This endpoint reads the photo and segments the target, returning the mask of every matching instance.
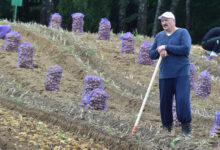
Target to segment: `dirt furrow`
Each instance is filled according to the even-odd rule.
[[[129,134],[133,126],[145,92],[146,85],[137,84],[137,80],[141,83],[149,81],[153,66],[146,66],[138,68],[136,65],[131,65],[136,61],[133,56],[119,56],[116,47],[111,49],[107,42],[103,41],[104,45],[101,45],[97,54],[93,54],[96,50],[91,43],[98,43],[93,34],[76,35],[51,29],[36,25],[29,26],[16,24],[12,27],[22,34],[22,41],[29,41],[35,46],[34,65],[34,69],[21,69],[16,67],[17,61],[17,53],[0,52],[0,61],[2,65],[1,72],[1,94],[7,97],[7,102],[15,101],[17,103],[29,107],[30,111],[34,111],[37,107],[37,112],[33,114],[36,118],[52,122],[55,124],[60,125],[69,130],[77,130],[81,133],[90,136],[95,139],[104,141],[108,148],[115,149],[119,148],[124,149],[143,149],[149,148],[153,149],[166,148],[170,148],[170,142],[177,137],[182,135],[179,127],[175,127],[175,135],[171,135],[165,132],[161,127],[159,110],[158,105],[158,87],[157,82],[155,85],[141,119],[138,131],[133,138]],[[86,110],[79,107],[78,105],[81,100],[83,81],[86,74],[99,76],[103,77],[105,90],[108,94],[107,109],[104,111]],[[177,144],[177,148],[185,148],[194,147],[194,149],[205,148],[209,146],[218,147],[216,139],[208,139],[208,133],[214,120],[203,113],[204,117],[197,111],[197,115],[193,115],[193,132],[194,138],[191,140],[182,140]],[[43,84],[48,67],[55,64],[61,65],[64,69],[59,92],[55,92],[45,91]],[[202,102],[202,106],[208,106],[208,114],[213,114],[216,110],[209,109],[212,103]],[[201,106],[201,102],[197,100],[194,106]],[[209,144],[205,145],[201,141],[205,140]],[[47,117],[44,113],[49,113],[51,117]],[[138,69],[138,74],[135,74],[135,69]],[[117,43],[115,38],[111,42]],[[127,72],[128,79],[124,73]],[[89,40],[86,41],[86,35]],[[139,96],[142,92],[142,98]],[[150,73],[145,76],[146,72]],[[84,43],[80,42],[84,39]],[[4,42],[0,41],[0,45]],[[200,112],[204,112],[202,108]]]
[[[64,129],[60,128],[59,124],[52,124],[56,121],[51,119],[53,117],[43,117],[43,115],[49,116],[48,114],[31,110],[26,109],[26,108],[11,102],[1,99],[0,101],[1,105],[0,110],[0,117],[1,115],[0,122],[0,148],[7,150],[26,150],[33,149],[31,150],[40,149],[70,149],[88,149],[107,150],[107,148],[102,144],[95,143],[93,138],[87,137],[89,136],[82,135],[74,131],[74,132],[64,128]]]

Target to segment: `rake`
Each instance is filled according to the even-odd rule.
[[[133,136],[135,131],[137,130],[138,124],[144,109],[146,101],[147,101],[149,94],[153,84],[155,78],[160,64],[162,59],[162,56],[161,58],[160,56],[158,61],[152,77],[146,93],[143,101],[142,104],[141,109],[140,107],[139,113],[136,120],[135,124],[131,133],[132,137]]]

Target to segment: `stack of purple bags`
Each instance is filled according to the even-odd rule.
[[[85,103],[89,105],[85,106],[96,110],[105,110],[106,106],[106,102],[108,97],[107,93],[102,89],[96,89],[94,90],[93,90],[89,93],[85,102]]]
[[[176,102],[175,95],[174,95],[172,108],[173,120],[175,126],[180,126],[181,124],[182,123],[178,120],[176,110]],[[191,103],[191,98],[190,100],[190,105]]]
[[[53,91],[59,91],[59,87],[62,75],[62,68],[60,66],[56,65],[54,66],[50,66],[48,70],[46,78],[44,83],[45,87],[46,90]]]
[[[210,131],[209,136],[220,136],[220,111],[218,111],[215,116],[215,121],[213,125],[213,126]]]
[[[59,13],[55,13],[51,15],[50,18],[49,27],[60,29],[61,27],[62,22],[62,18],[60,14]]]
[[[100,23],[99,24],[98,39],[101,40],[109,40],[110,38],[110,36],[111,24],[109,20],[105,18],[102,18]]]
[[[86,103],[88,94],[93,90],[98,89],[103,89],[103,82],[101,78],[99,77],[94,76],[90,76],[86,75],[84,81],[83,89],[82,100],[80,104],[81,105],[88,104]]]
[[[82,33],[85,31],[83,30],[84,24],[84,14],[80,13],[74,13],[70,16],[72,16],[72,32],[78,33]]]
[[[177,117],[176,108],[176,100],[174,95],[173,102],[172,111],[173,117],[173,121],[175,126],[180,126],[181,124],[178,119]]]
[[[19,33],[15,31],[10,31],[8,34],[7,32],[4,43],[2,50],[4,50],[14,52],[18,52],[18,48],[20,45],[21,41],[21,37],[20,33]]]
[[[200,97],[206,98],[211,92],[211,86],[212,82],[211,81],[211,77],[210,73],[206,70],[204,70],[204,71],[200,73],[198,77],[198,81],[197,86],[195,92],[195,96]]]
[[[29,68],[33,69],[33,63],[34,47],[29,43],[27,42],[19,46],[18,55],[18,65],[16,65],[20,68]]]
[[[101,78],[99,77],[93,76],[89,76],[87,74],[84,80],[84,85],[83,89],[82,100],[79,105],[85,108],[92,108],[96,110],[104,110],[106,107],[106,102],[108,97],[106,92],[103,89],[103,82]]]
[[[4,39],[6,34],[9,32],[10,32],[11,28],[11,25],[0,25],[0,39]]]
[[[141,44],[139,52],[139,58],[137,64],[147,65],[151,65],[154,64],[153,60],[151,60],[151,58],[149,56],[149,51],[152,45],[150,43],[146,42],[145,42]]]
[[[133,34],[129,32],[127,32],[120,36],[120,38],[122,41],[122,46],[121,53],[124,54],[135,54],[134,47],[135,38]]]

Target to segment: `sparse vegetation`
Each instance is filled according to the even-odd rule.
[[[17,102],[46,111],[58,113],[62,113],[74,120],[84,120],[90,127],[109,134],[126,139],[127,134],[132,126],[134,122],[137,112],[144,97],[145,92],[155,66],[144,66],[136,64],[137,60],[137,55],[122,55],[120,52],[121,44],[118,35],[114,35],[109,41],[97,42],[97,35],[88,33],[76,35],[63,30],[59,31],[35,24],[14,24],[13,28],[21,32],[23,40],[32,42],[35,41],[36,45],[41,45],[44,50],[37,46],[35,52],[34,63],[37,67],[32,70],[25,70],[16,68],[17,55],[14,53],[0,53],[6,55],[0,59],[2,65],[0,72],[2,72],[0,80],[2,84],[1,92],[10,97]],[[160,126],[158,104],[159,95],[158,94],[158,81],[155,81],[155,85],[152,90],[149,101],[148,101],[140,127],[137,133],[138,140],[132,139],[136,142],[140,140],[138,143],[154,149],[164,146],[172,147],[176,149],[184,147],[185,148],[192,146],[212,149],[216,141],[209,142],[208,135],[201,137],[198,131],[205,135],[209,129],[208,127],[204,128],[202,122],[206,122],[207,126],[211,126],[213,122],[213,115],[219,104],[217,97],[219,97],[218,89],[218,66],[214,69],[208,68],[215,77],[213,80],[213,88],[214,92],[205,100],[196,98],[192,91],[193,127],[197,129],[192,133],[196,135],[192,140],[181,140],[177,138],[180,134],[177,127],[177,135],[170,137],[162,130]],[[108,92],[110,96],[107,102],[107,109],[103,112],[98,112],[89,110],[79,111],[78,104],[81,99],[82,93],[83,77],[87,74],[94,75],[102,77]],[[46,92],[43,86],[44,80],[48,66],[57,63],[64,68],[63,77],[61,81],[60,92],[55,93],[51,92]],[[199,70],[197,70],[197,76],[206,66],[200,56],[204,51],[193,46],[192,51],[198,51],[198,54],[192,53],[191,58]],[[61,134],[55,134],[57,139],[68,142],[68,137],[65,133],[57,132]],[[142,42],[141,40],[136,40],[135,50],[138,54],[139,47]],[[45,132],[51,129],[48,126],[41,129]],[[3,81],[5,76],[11,80],[9,82]],[[142,37],[146,40],[153,41],[152,38]],[[206,64],[215,64],[211,61]],[[217,64],[219,63],[218,57],[216,60]],[[42,148],[47,146],[41,144]],[[92,137],[91,141],[96,140]],[[150,145],[149,143],[149,137],[151,140]],[[171,143],[166,142],[170,139]],[[27,33],[30,35],[26,38]],[[153,129],[149,125],[153,125]],[[203,140],[208,143],[202,142]]]

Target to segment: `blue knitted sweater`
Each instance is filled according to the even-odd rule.
[[[153,44],[149,52],[150,58],[153,59],[157,59],[159,58],[159,54],[156,49],[157,47],[162,45],[166,45],[166,49],[168,53],[169,57],[163,58],[160,65],[159,78],[160,79],[175,78],[181,76],[185,76],[190,75],[190,65],[189,56],[191,45],[191,38],[187,30],[182,28],[178,28],[172,35],[168,36],[165,31],[163,31],[159,32],[156,36]]]

